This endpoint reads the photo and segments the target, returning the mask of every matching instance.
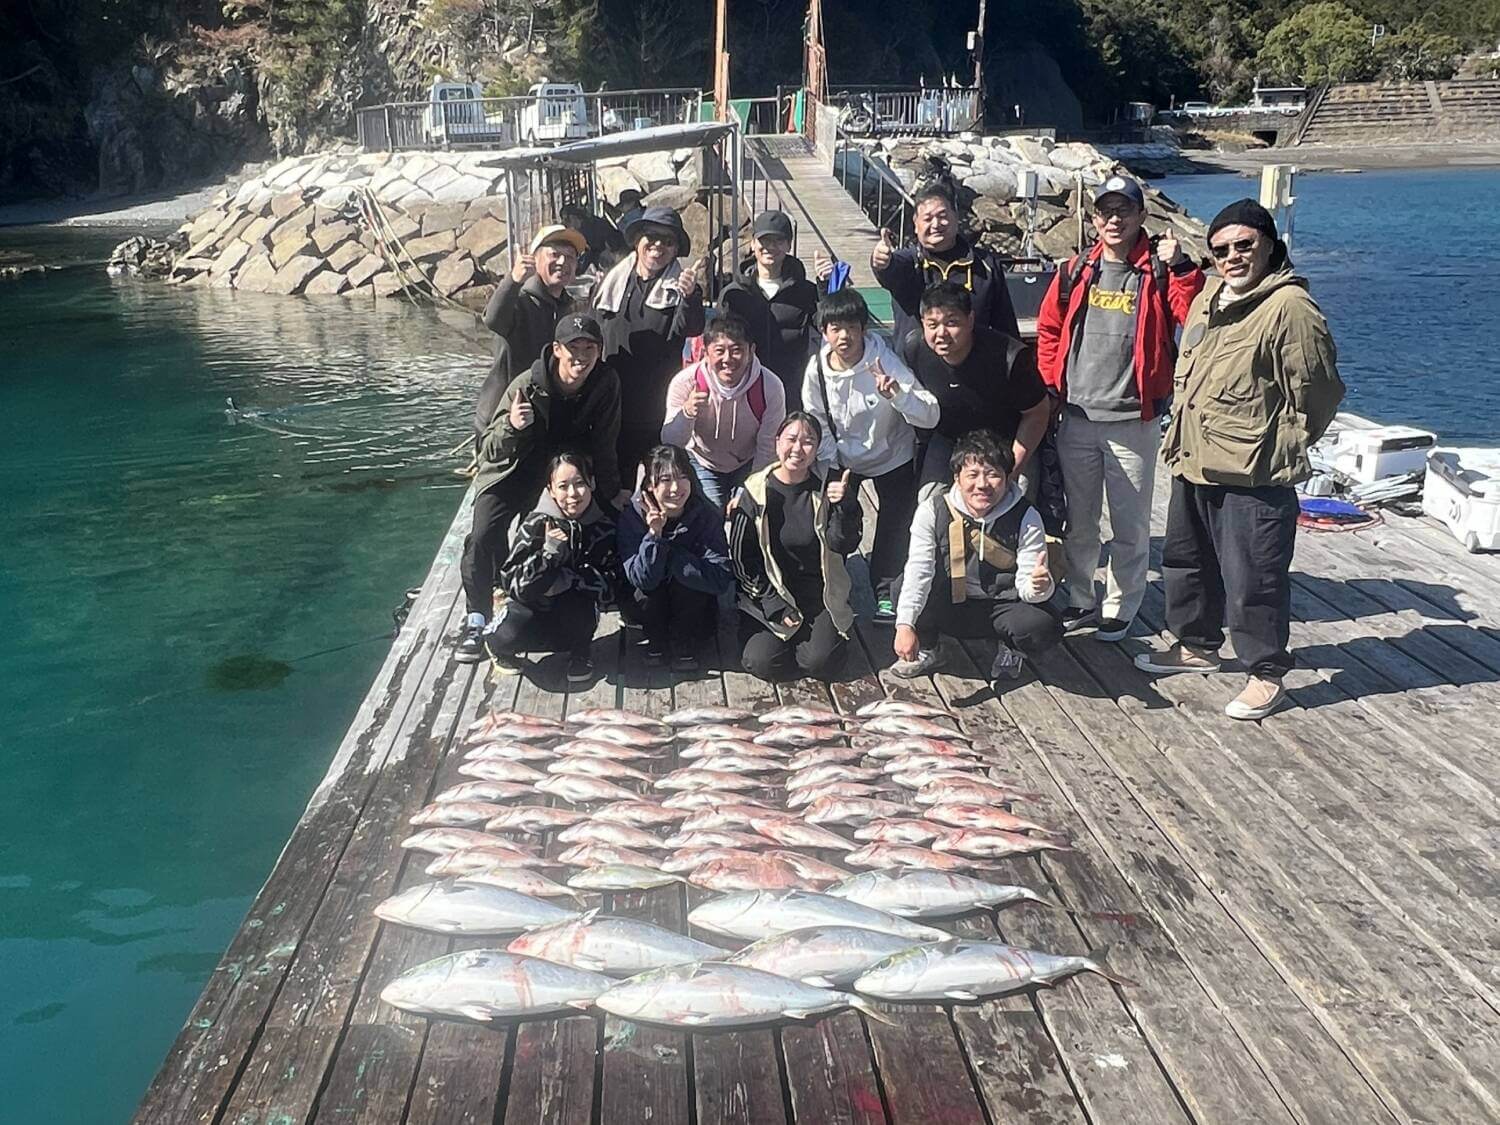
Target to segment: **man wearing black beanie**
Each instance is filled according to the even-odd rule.
[[[1235,719],[1261,719],[1286,701],[1281,682],[1292,661],[1288,651],[1291,565],[1299,504],[1294,486],[1312,474],[1307,449],[1323,435],[1345,393],[1329,328],[1302,278],[1295,275],[1271,213],[1251,199],[1231,203],[1210,223],[1208,240],[1218,271],[1195,300],[1185,321],[1174,381],[1174,408],[1161,451],[1173,477],[1162,563],[1168,630],[1178,639],[1171,649],[1138,655],[1136,665],[1151,672],[1217,671],[1226,626],[1239,661],[1250,670],[1249,683],[1225,711]]]

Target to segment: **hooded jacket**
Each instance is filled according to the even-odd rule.
[[[566,288],[560,297],[554,298],[535,274],[518,284],[507,271],[500,280],[482,315],[484,325],[497,334],[494,362],[479,394],[475,414],[476,433],[482,435],[492,421],[501,396],[515,374],[529,369],[552,342],[557,323],[575,304]]]
[[[948,598],[955,603],[976,599],[1044,602],[1053,594],[1055,585],[1050,575],[1039,585],[1032,581],[1034,569],[1047,548],[1041,516],[1012,482],[995,506],[984,514],[969,510],[956,484],[946,493],[935,493],[918,506],[913,520],[908,558],[902,578],[897,607],[897,624],[914,627],[932,594],[935,582],[949,582]],[[962,567],[954,566],[961,554]]]
[[[657,278],[635,284],[645,286],[644,301],[632,301],[632,277],[636,269],[636,255],[631,251],[599,281],[590,301],[604,334],[603,360],[619,375],[621,395],[620,429],[630,432],[659,431],[663,418],[663,405],[667,384],[682,365],[682,349],[687,338],[702,334],[705,324],[701,285],[688,298],[682,298],[675,284],[684,267],[675,261]]]
[[[1134,365],[1143,421],[1160,416],[1172,391],[1176,330],[1185,320],[1194,299],[1205,283],[1204,272],[1191,262],[1167,269],[1165,299],[1151,274],[1151,241],[1143,231],[1128,259],[1140,279],[1136,318]],[[1097,243],[1086,253],[1081,269],[1076,258],[1069,259],[1056,273],[1038,312],[1036,348],[1039,373],[1047,385],[1065,402],[1067,394],[1067,367],[1071,353],[1072,337],[1088,299],[1088,291],[1097,276],[1104,245]],[[1060,293],[1064,277],[1078,271],[1065,309],[1061,306]]]
[[[800,627],[826,609],[840,635],[848,638],[855,619],[849,602],[851,583],[844,558],[859,547],[862,536],[862,512],[857,493],[851,490],[843,503],[830,504],[820,486],[813,494],[814,525],[821,547],[824,606],[798,606],[773,552],[766,511],[767,477],[777,467],[774,463],[749,477],[738,494],[730,518],[729,547],[739,591],[739,608],[782,640],[790,639]],[[784,619],[789,610],[797,616],[790,626]]]
[[[817,339],[815,320],[817,304],[824,288],[808,279],[805,267],[799,259],[788,255],[783,261],[780,287],[769,298],[758,282],[756,263],[753,257],[742,264],[736,279],[720,293],[717,304],[720,309],[735,314],[747,322],[759,359],[782,380],[793,408],[801,401],[800,381]]]
[[[666,419],[661,428],[661,441],[685,448],[698,462],[717,472],[732,472],[748,464],[761,468],[775,459],[775,434],[787,412],[784,389],[779,378],[754,358],[742,379],[733,387],[724,387],[705,359],[675,374],[668,386],[665,399]],[[708,399],[693,418],[684,413],[684,404],[700,385],[707,388]],[[759,379],[765,409],[757,419],[750,398],[750,391]]]
[[[536,510],[523,519],[509,555],[502,569],[500,583],[507,595],[535,609],[550,609],[555,596],[573,590],[582,591],[602,601],[612,598],[620,580],[615,525],[594,501],[578,519],[565,518],[550,495],[544,492]],[[548,538],[547,531],[558,527],[568,534],[565,541]]]
[[[677,582],[689,589],[718,596],[731,588],[734,583],[722,513],[695,491],[680,516],[667,521],[660,538],[648,533],[642,496],[638,491],[617,519],[618,546],[625,578],[635,589],[648,593],[668,582]]]
[[[550,347],[546,349],[529,370],[516,377],[506,388],[491,421],[480,439],[479,464],[475,482],[476,494],[485,492],[521,470],[539,481],[551,456],[567,447],[587,452],[593,463],[596,493],[612,499],[621,488],[616,449],[620,412],[620,383],[615,373],[600,360],[574,395],[563,395],[557,380],[557,361]],[[535,411],[532,423],[520,431],[513,428],[510,421],[511,403],[518,393],[528,400]]]
[[[948,261],[933,257],[919,246],[906,246],[895,251],[885,270],[872,270],[879,284],[891,294],[894,318],[892,339],[902,341],[911,329],[920,329],[920,301],[923,292],[929,285],[946,280],[968,289],[971,296],[976,325],[989,326],[1011,337],[1020,338],[1018,323],[1008,291],[1004,269],[989,250],[960,233]]]
[[[939,403],[879,333],[866,330],[863,358],[853,368],[840,372],[830,365],[828,345],[821,346],[808,362],[804,384],[805,409],[820,421],[823,433],[817,461],[825,473],[837,465],[866,477],[880,476],[912,461],[916,445],[915,429],[932,429],[940,419]],[[875,371],[876,367],[899,383],[899,391],[889,400],[878,392]]]
[[[1224,304],[1225,283],[1219,277],[1210,280],[1194,302],[1185,323],[1174,381],[1174,410],[1162,447],[1162,457],[1173,473],[1191,483],[1243,487],[1296,484],[1312,475],[1307,449],[1325,433],[1346,390],[1336,368],[1336,350],[1324,316],[1307,291],[1307,282],[1286,267],[1272,272],[1234,301]]]

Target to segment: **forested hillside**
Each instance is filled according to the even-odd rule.
[[[356,104],[414,95],[439,74],[478,77],[495,93],[513,93],[544,74],[614,87],[707,84],[713,0],[13,0],[0,6],[0,197],[95,190],[133,191],[202,177],[257,156],[301,150],[349,133]],[[1465,52],[1494,49],[1500,37],[1500,0],[990,0],[986,66],[995,109],[1023,103],[1030,124],[1103,122],[1128,100],[1243,97],[1256,77],[1303,81],[1445,77]],[[963,40],[977,13],[977,0],[825,0],[824,18],[831,79],[838,84],[932,81],[973,75]],[[801,81],[804,0],[729,0],[733,89],[739,96],[762,95]],[[1378,22],[1389,34],[1372,48],[1369,28]]]

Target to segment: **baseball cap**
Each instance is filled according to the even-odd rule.
[[[1094,193],[1094,203],[1098,204],[1108,195],[1121,195],[1133,202],[1138,208],[1144,210],[1146,205],[1144,193],[1138,182],[1129,177],[1116,175],[1108,178]]]
[[[558,343],[567,344],[584,339],[591,340],[602,347],[603,339],[601,327],[595,317],[587,313],[572,313],[564,316],[559,320],[554,333],[554,340]]]
[[[752,236],[757,237],[768,235],[779,237],[788,242],[793,239],[793,227],[790,219],[784,212],[777,210],[767,210],[757,215],[752,226]]]
[[[534,253],[547,243],[558,242],[565,242],[573,246],[576,252],[581,255],[587,251],[588,245],[586,238],[579,231],[557,224],[552,224],[541,227],[533,237],[529,245],[529,252]]]

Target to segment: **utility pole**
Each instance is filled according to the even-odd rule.
[[[985,114],[984,62],[984,41],[987,11],[987,0],[979,0],[977,27],[971,37],[971,47],[974,56],[975,70],[974,85],[977,91],[976,120],[975,125],[982,133]]]
[[[729,94],[729,56],[727,50],[727,0],[716,0],[714,70],[714,86],[715,118],[721,122],[726,122],[730,119]]]

